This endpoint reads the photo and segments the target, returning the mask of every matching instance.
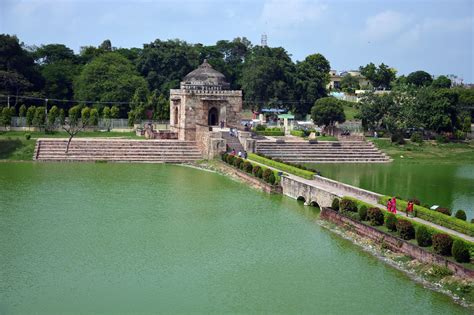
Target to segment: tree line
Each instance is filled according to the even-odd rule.
[[[316,101],[329,95],[326,87],[329,82],[330,62],[322,55],[317,53],[307,56],[304,60],[293,62],[287,51],[281,47],[265,47],[254,45],[245,37],[218,41],[214,45],[192,44],[179,40],[155,40],[138,48],[115,48],[108,39],[98,46],[83,46],[78,54],[64,44],[48,44],[37,47],[25,46],[16,36],[1,34],[0,39],[0,105],[5,106],[7,102],[5,95],[10,95],[10,103],[15,108],[4,114],[19,115],[20,105],[52,108],[53,104],[67,113],[70,108],[77,105],[95,108],[101,117],[106,106],[118,107],[118,117],[129,119],[133,123],[145,118],[162,120],[169,119],[169,89],[178,88],[183,77],[196,68],[206,59],[217,70],[225,75],[232,89],[242,89],[244,94],[244,107],[257,110],[263,107],[276,107],[290,110],[299,117],[309,114]],[[401,127],[400,123],[394,124],[390,121],[410,121],[416,117],[417,123],[426,126],[438,123],[427,123],[420,113],[406,114],[402,117],[395,113],[398,109],[383,102],[398,102],[406,95],[422,100],[424,105],[419,102],[417,108],[435,105],[439,108],[446,108],[431,100],[442,98],[444,104],[454,100],[447,92],[441,95],[439,89],[450,89],[451,81],[443,76],[433,80],[431,75],[423,71],[416,71],[407,76],[396,76],[396,71],[384,63],[377,65],[370,63],[359,68],[373,90],[394,90],[391,96],[369,95],[361,106],[361,117],[366,127],[375,128],[384,125]],[[358,81],[347,74],[341,82],[342,89],[352,94],[358,87]],[[443,130],[457,128],[459,118],[439,118]],[[460,108],[470,102],[468,96],[457,96]],[[332,115],[341,120],[340,113],[332,111]],[[38,99],[18,98],[24,95]],[[450,93],[466,93],[451,89]],[[45,104],[44,98],[51,99]],[[325,106],[331,106],[330,100]]]
[[[246,37],[230,40],[218,40],[215,45],[192,44],[179,40],[171,40],[163,41],[158,39],[139,48],[115,48],[108,39],[97,47],[93,46],[82,47],[78,54],[64,44],[49,44],[31,48],[20,42],[16,36],[4,34],[0,36],[0,93],[11,96],[10,104],[18,107],[20,102],[29,105],[43,106],[40,100],[24,99],[16,97],[24,95],[60,100],[48,102],[66,110],[70,107],[79,103],[97,108],[101,112],[105,102],[115,102],[120,109],[120,117],[129,117],[133,120],[149,117],[159,119],[169,118],[169,89],[178,88],[183,77],[196,68],[206,59],[217,70],[225,75],[232,89],[242,89],[244,93],[244,103],[246,108],[259,109],[265,106],[286,108],[302,115],[308,114],[316,99],[327,96],[326,86],[329,81],[330,64],[322,54],[313,54],[298,62],[293,62],[287,51],[281,47],[272,48],[253,45]],[[6,103],[6,97],[2,97],[2,106]]]

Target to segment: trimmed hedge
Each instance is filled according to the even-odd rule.
[[[264,131],[257,131],[255,132],[259,135],[268,136],[283,136],[285,135],[284,131],[266,130]]]
[[[474,224],[454,218],[418,205],[414,205],[414,212],[415,216],[420,218],[434,223],[447,228],[457,231],[470,236],[474,236]],[[397,199],[397,210],[404,212],[407,206],[407,201],[399,199]],[[387,204],[389,196],[383,196],[379,199],[379,203],[383,205]]]
[[[361,221],[367,221],[367,213],[368,211],[366,206],[362,205],[358,210],[358,213]]]
[[[343,198],[339,203],[339,207],[341,211],[355,212],[359,211],[358,210],[357,206],[353,200],[347,198]]]
[[[450,256],[451,254],[451,249],[453,244],[453,240],[451,236],[447,234],[441,233],[437,233],[439,234],[434,234],[432,237],[433,245],[433,249],[435,253],[445,256]]]
[[[463,242],[459,240],[455,240],[453,243],[451,250],[452,255],[455,259],[457,262],[464,263],[469,263],[470,261],[470,255],[469,250],[466,244]]]
[[[415,230],[411,222],[407,220],[401,219],[397,221],[396,226],[398,232],[401,238],[405,240],[410,240],[415,238]]]
[[[425,225],[421,225],[416,229],[416,233],[415,234],[418,245],[422,247],[428,247],[432,245],[432,237]]]
[[[465,211],[460,209],[461,210],[457,210],[457,212],[455,214],[455,218],[459,219],[460,220],[466,221],[467,219],[467,217]]]
[[[450,212],[452,211],[447,208],[439,207],[435,210],[438,212],[448,216],[451,216],[452,213]]]
[[[253,153],[249,153],[248,156],[249,159],[262,164],[287,172],[294,175],[302,177],[306,179],[313,179],[315,173],[310,171],[304,170],[291,166],[288,165],[284,163],[274,161],[264,157],[258,155]]]
[[[339,211],[339,200],[338,198],[334,198],[332,202],[331,208],[336,211]]]
[[[305,135],[304,131],[300,130],[291,130],[290,133],[291,135],[299,137],[304,137]]]
[[[267,179],[265,181],[272,184],[278,184],[280,180],[280,176],[278,176],[278,172],[268,168],[259,165],[255,165],[249,161],[235,156],[227,153],[221,154],[221,160],[234,167],[252,175],[257,178],[263,179],[263,172],[267,170]],[[268,174],[271,173],[271,175]]]
[[[390,213],[389,212],[386,216],[385,225],[387,228],[389,230],[393,232],[397,231],[397,219],[395,215],[396,214]]]
[[[384,221],[384,215],[381,209],[373,207],[372,207],[368,209],[368,216],[367,214],[368,220],[369,220],[371,225],[375,226],[379,226],[383,225]]]

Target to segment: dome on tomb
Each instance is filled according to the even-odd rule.
[[[181,83],[181,88],[188,89],[229,89],[230,86],[223,74],[213,68],[205,59],[203,63],[196,69],[186,75]]]

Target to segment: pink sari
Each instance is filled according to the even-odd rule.
[[[397,214],[396,213],[397,209],[396,208],[396,199],[394,198],[392,198],[392,203],[393,213]]]

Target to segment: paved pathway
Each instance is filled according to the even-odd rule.
[[[386,210],[385,206],[379,204],[372,199],[364,196],[359,195],[351,191],[341,188],[339,188],[326,184],[314,180],[310,180],[291,174],[289,174],[280,170],[258,162],[252,160],[253,163],[256,163],[275,170],[280,171],[286,174],[292,180],[300,182],[319,189],[327,191],[342,197],[346,196],[348,197],[352,197],[372,205],[376,207],[381,208]],[[419,218],[415,217],[411,219],[422,224],[424,224],[466,240],[474,243],[474,237],[456,231],[436,224]],[[406,217],[405,212],[397,211],[396,217]]]

